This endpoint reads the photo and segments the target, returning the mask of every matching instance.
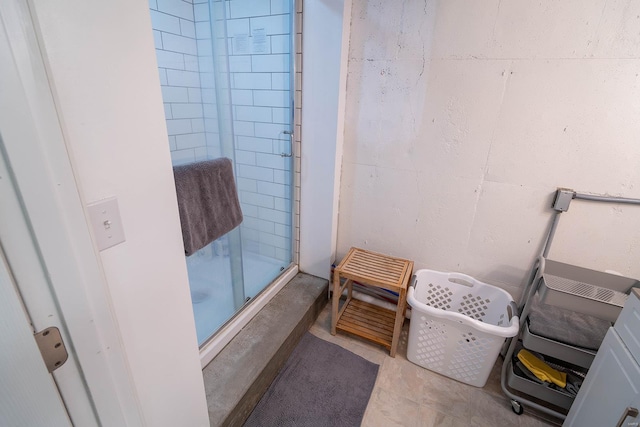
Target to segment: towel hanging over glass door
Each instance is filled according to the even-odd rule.
[[[250,299],[260,293],[292,264],[293,172],[291,138],[293,123],[293,1],[275,4],[271,2],[227,2],[213,1],[188,3],[181,0],[150,1],[151,14],[171,157],[178,181],[182,166],[224,157],[229,159],[233,171],[242,221],[240,225],[197,250],[198,245],[184,244],[190,254],[186,259],[199,343],[203,344]]]

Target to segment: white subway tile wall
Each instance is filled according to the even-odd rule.
[[[204,56],[200,49],[208,46],[201,46],[196,29],[195,5],[191,1],[177,0],[151,0],[149,4],[164,104],[167,128],[170,139],[170,146],[172,161],[174,165],[212,158],[211,154],[220,153],[217,121],[205,124],[205,118],[215,117],[216,113],[211,114],[210,104],[216,105],[213,80],[202,76],[200,58]],[[213,95],[209,94],[208,104],[204,103],[203,82],[210,88]],[[203,60],[202,63],[210,64],[212,54],[209,48],[209,61]],[[203,27],[209,28],[209,22],[198,22]],[[208,4],[204,2],[204,7],[208,9]]]
[[[294,0],[217,0],[210,3],[206,0],[149,0],[172,158],[174,165],[221,156],[221,149],[215,86],[230,84],[231,110],[235,143],[235,166],[239,194],[245,219],[242,225],[243,249],[285,261],[292,259],[292,249],[297,255],[298,220],[292,218],[292,196],[299,193],[300,173],[292,174],[292,161],[299,165],[299,129],[300,105],[295,105],[295,126],[292,122],[290,86],[292,13],[296,13],[296,61],[300,61],[302,0],[295,0],[295,11],[291,6]],[[210,7],[217,8],[215,18],[219,19],[226,14],[228,56],[228,70],[220,70],[222,78],[215,80],[212,36],[224,36],[224,25],[211,25]],[[294,147],[290,147],[290,137],[284,132],[294,130]],[[294,157],[282,157],[281,153],[292,152]],[[297,65],[297,78],[301,79],[301,68]],[[217,62],[217,66],[226,67],[227,62]],[[297,238],[292,248],[291,237]],[[295,215],[300,210],[294,206]]]
[[[294,42],[296,58],[295,73],[295,86],[294,121],[294,143],[293,152],[294,164],[293,168],[294,174],[293,180],[294,190],[293,200],[294,218],[293,230],[294,234],[293,239],[293,262],[299,263],[300,233],[299,225],[300,207],[300,192],[301,178],[300,174],[301,162],[301,133],[302,83],[303,73],[302,62],[303,12],[303,0],[294,0],[295,12],[295,37]]]
[[[291,70],[290,54],[292,22],[292,0],[226,0],[227,10],[227,30],[236,152],[238,184],[245,220],[242,226],[243,246],[249,250],[285,261],[291,260],[292,195],[291,168],[291,157],[282,157],[280,153],[289,153],[291,149],[288,135],[283,132],[292,130],[290,103],[289,74]]]

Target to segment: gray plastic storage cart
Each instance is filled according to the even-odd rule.
[[[640,286],[640,282],[634,279],[571,265],[549,259],[548,255],[561,213],[567,211],[572,198],[612,203],[640,204],[640,199],[619,198],[581,194],[565,189],[558,189],[553,207],[556,211],[542,252],[535,262],[523,295],[523,302],[519,308],[520,318],[520,331],[517,337],[511,340],[505,351],[501,379],[502,391],[510,398],[513,411],[518,414],[523,413],[524,404],[559,418],[564,419],[576,396],[576,392],[570,388],[551,387],[548,383],[537,381],[521,371],[513,359],[520,347],[536,352],[550,365],[579,380],[585,376],[608,329],[618,316],[632,288]],[[543,405],[538,401],[549,402],[555,409]]]

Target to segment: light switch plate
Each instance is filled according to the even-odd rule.
[[[93,227],[98,249],[101,251],[125,241],[125,237],[119,210],[117,199],[114,197],[92,203],[87,206],[91,223]]]

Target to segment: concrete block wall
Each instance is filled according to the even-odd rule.
[[[290,45],[292,12],[289,0],[227,0],[227,27],[230,79],[232,99],[238,184],[244,216],[242,228],[243,247],[247,250],[284,261],[291,261],[292,199],[292,157],[280,157],[281,153],[291,153],[290,137],[283,132],[291,130],[290,79],[291,59]]]
[[[414,259],[418,268],[465,272],[518,295],[547,232],[552,215],[551,204],[553,192],[559,186],[586,192],[640,198],[640,120],[640,34],[637,30],[640,2],[625,0],[502,2],[497,0],[429,2],[408,2],[401,8],[394,2],[379,0],[354,0],[352,8],[344,150],[338,232],[338,259],[353,245]],[[550,256],[554,259],[600,270],[611,269],[633,277],[640,277],[640,208],[575,201],[562,217]]]

